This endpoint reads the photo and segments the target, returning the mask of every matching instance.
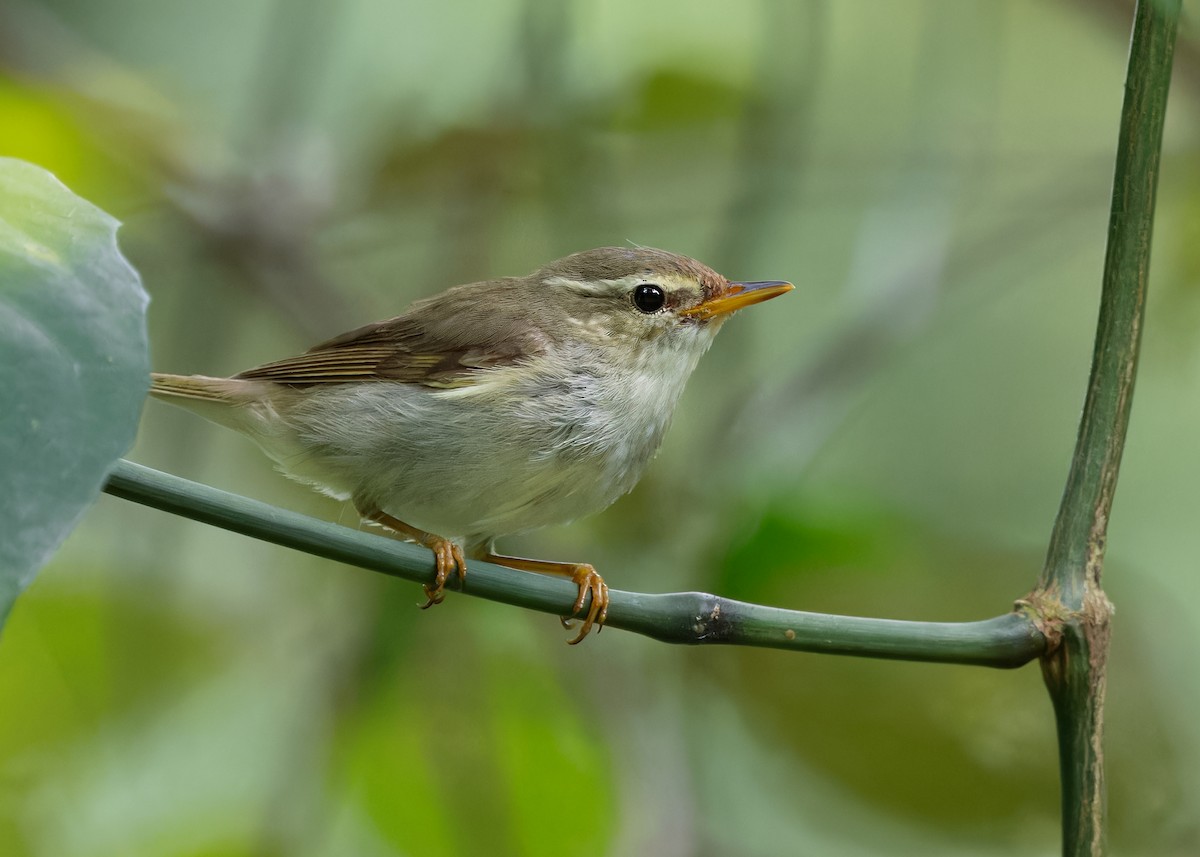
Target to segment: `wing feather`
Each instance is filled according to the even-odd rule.
[[[545,339],[516,313],[503,311],[514,302],[503,300],[504,294],[512,288],[512,281],[504,280],[456,287],[434,298],[416,304],[406,314],[353,330],[315,346],[304,354],[259,366],[234,376],[240,379],[267,380],[294,387],[370,381],[398,381],[438,388],[470,386],[485,377],[489,370],[510,366],[545,349]],[[480,287],[489,287],[486,300]]]

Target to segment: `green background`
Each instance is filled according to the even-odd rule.
[[[792,279],[798,291],[730,322],[694,377],[660,456],[636,491],[600,517],[503,543],[514,552],[593,562],[618,589],[695,589],[801,609],[920,619],[978,619],[1003,612],[1033,585],[1065,478],[1091,352],[1131,8],[1122,2],[474,3],[411,6],[375,0],[245,0],[196,4],[144,0],[6,1],[0,8],[0,153],[33,160],[125,222],[119,240],[151,293],[150,334],[156,369],[221,375],[292,353],[454,283],[529,270],[568,251],[632,241],[694,255],[735,279]],[[103,497],[13,610],[0,645],[0,853],[18,855],[496,855],[1055,854],[1059,835],[1053,717],[1036,666],[1010,672],[750,651],[672,648],[613,630],[572,649],[554,619],[456,596],[423,614],[419,587],[276,548]],[[1182,855],[1200,851],[1200,670],[1200,443],[1200,59],[1195,22],[1184,22],[1168,124],[1142,369],[1110,532],[1106,585],[1116,607],[1107,722],[1112,844],[1119,854]],[[148,405],[134,460],[352,526],[354,512],[283,480],[248,442],[184,413]]]

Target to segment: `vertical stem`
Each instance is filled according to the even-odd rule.
[[[1102,855],[1105,848],[1105,792],[1102,740],[1109,624],[1112,608],[1100,585],[1108,521],[1127,429],[1142,328],[1164,117],[1181,0],[1139,0],[1136,8],[1119,137],[1100,310],[1092,367],[1075,453],[1044,569],[1029,605],[1059,642],[1042,660],[1043,672],[1055,710],[1059,738],[1063,812],[1063,851],[1064,855]]]
[[[1083,570],[1092,566],[1094,536],[1104,536],[1127,428],[1141,334],[1164,118],[1180,0],[1140,0],[1136,12],[1119,137],[1100,311],[1092,368],[1074,459],[1050,545],[1048,561],[1041,583],[1061,585],[1064,597],[1082,598]],[[1099,583],[1099,565],[1092,568]]]

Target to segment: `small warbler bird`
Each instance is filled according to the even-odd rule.
[[[725,319],[736,310],[780,295],[794,288],[787,282],[732,282],[694,259],[651,248],[600,248],[557,259],[525,277],[495,279],[456,287],[413,305],[405,314],[348,332],[297,356],[244,371],[230,378],[152,374],[152,394],[247,435],[291,477],[353,504],[361,517],[432,549],[436,562],[435,583],[425,586],[428,607],[442,601],[447,576],[454,571],[464,583],[467,556],[525,571],[567,576],[579,587],[571,615],[585,614],[574,644],[606,620],[609,588],[591,565],[502,556],[494,552],[495,538],[568,521],[603,509],[632,489],[658,448],[686,382]]]

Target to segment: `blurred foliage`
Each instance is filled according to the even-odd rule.
[[[619,589],[701,589],[804,609],[927,619],[976,619],[1000,613],[1033,585],[1067,470],[1091,350],[1131,9],[1128,3],[959,2],[559,3],[542,0],[413,7],[372,0],[257,0],[189,5],[128,0],[5,0],[0,5],[0,153],[36,161],[126,223],[119,238],[151,291],[150,328],[157,369],[218,374],[286,355],[456,282],[527,271],[568,251],[630,241],[692,254],[734,277],[793,279],[798,293],[733,321],[698,370],[661,454],[638,490],[596,519],[511,540],[506,549],[594,562]],[[14,609],[0,654],[0,851],[6,855],[647,854],[1049,854],[1058,843],[1052,714],[1035,667],[1010,673],[752,651],[673,649],[611,630],[573,650],[553,620],[459,597],[421,614],[417,588],[103,498]],[[1197,343],[1200,53],[1194,21],[1182,31],[1167,139],[1142,371],[1110,534],[1107,588],[1117,607],[1107,716],[1114,851],[1178,856],[1200,851],[1200,685],[1191,656],[1199,644],[1200,350]],[[353,526],[353,512],[279,478],[250,444],[181,413],[150,405],[133,457],[150,465]]]

